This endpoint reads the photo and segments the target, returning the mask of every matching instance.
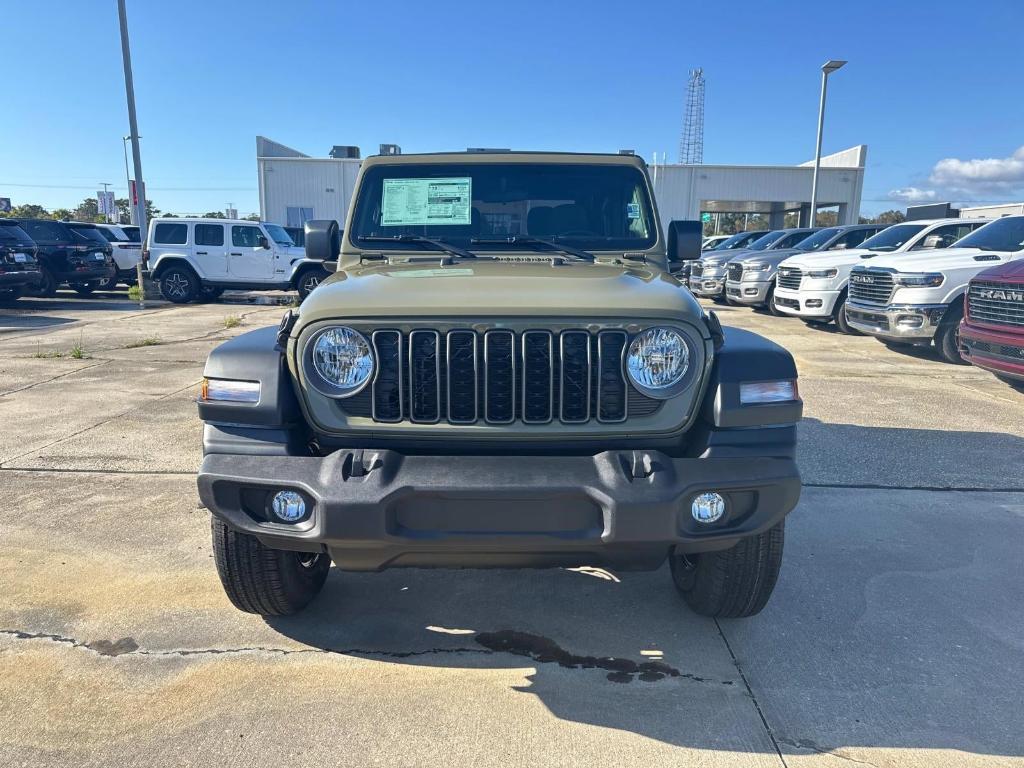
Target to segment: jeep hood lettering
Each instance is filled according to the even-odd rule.
[[[441,267],[438,260],[396,264],[366,264],[338,273],[325,281],[301,304],[300,323],[348,317],[468,316],[585,316],[590,319],[606,317],[636,317],[691,321],[701,327],[702,309],[694,297],[669,275],[640,266],[609,264],[551,266],[549,262],[511,263],[496,261],[462,261]]]

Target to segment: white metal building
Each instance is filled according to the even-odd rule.
[[[781,229],[786,213],[798,212],[802,226],[809,222],[813,161],[797,166],[659,165],[651,167],[657,201],[664,222],[676,219],[697,219],[705,212],[758,213],[768,215],[770,226]],[[257,163],[261,219],[287,226],[300,226],[310,218],[334,218],[343,224],[361,160],[348,158],[312,157],[261,136],[256,136]],[[857,223],[864,181],[866,146],[861,145],[823,158],[819,179],[818,204],[820,208],[838,207],[839,224]]]

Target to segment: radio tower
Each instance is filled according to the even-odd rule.
[[[684,164],[701,164],[703,160],[704,100],[705,84],[702,67],[690,71],[690,75],[686,93],[686,100],[682,131],[679,147],[679,163]]]

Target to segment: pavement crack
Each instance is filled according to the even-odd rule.
[[[864,765],[875,766],[876,764],[849,756],[843,753],[836,748],[819,745],[812,740],[808,739],[793,740],[785,738],[779,737],[778,740],[781,744],[798,749],[810,750],[818,754],[827,755],[838,758],[842,760]]]
[[[511,630],[502,630],[495,632],[480,632],[475,639],[477,643],[494,652],[501,652],[530,658],[538,663],[556,663],[563,668],[574,669],[602,669],[608,671],[607,680],[618,683],[630,683],[636,678],[644,682],[654,682],[668,677],[684,679],[700,683],[734,685],[732,680],[719,681],[680,671],[661,661],[637,662],[624,657],[579,655],[568,652],[551,639],[538,635]]]
[[[717,618],[713,619],[717,632],[721,638],[753,704],[767,736],[773,745],[783,767],[787,768],[787,763],[780,748],[780,744],[775,736],[740,664]]]
[[[73,375],[77,374],[83,371],[103,365],[107,364],[112,361],[108,359],[101,359],[91,364],[80,367],[52,377],[45,380],[36,382],[14,389],[0,392],[0,397],[3,397],[21,392]]]

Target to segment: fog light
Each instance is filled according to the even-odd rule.
[[[913,315],[900,315],[897,319],[897,325],[900,327],[909,328],[913,329],[922,327],[924,318]]]
[[[822,305],[822,300],[818,299],[811,299],[806,301],[806,308],[820,308]]]
[[[725,500],[720,494],[713,492],[705,492],[694,498],[691,507],[691,512],[693,517],[697,522],[710,524],[716,522],[724,515],[725,509]]]
[[[756,288],[745,288],[744,290],[744,294],[749,296],[758,294],[758,289]]]
[[[272,503],[272,509],[275,516],[285,522],[294,522],[304,518],[306,511],[305,501],[301,494],[291,490],[284,490],[276,493],[273,498]]]

